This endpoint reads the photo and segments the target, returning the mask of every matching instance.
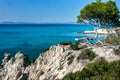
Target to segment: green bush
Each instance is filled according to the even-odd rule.
[[[71,41],[67,41],[69,42],[61,42],[60,45],[68,45],[72,44]]]
[[[93,60],[96,56],[94,52],[89,49],[86,49],[82,51],[82,52],[77,58],[78,62],[80,59],[86,59]]]
[[[91,64],[90,64],[80,72],[81,71],[78,71],[74,73],[70,73],[65,76],[64,76],[62,80],[120,80],[120,60],[118,61],[117,61],[110,63],[106,62],[108,61],[103,60],[99,60],[95,62]]]
[[[119,37],[111,38],[109,38],[109,37],[104,40],[104,42],[110,44],[115,45],[119,45],[120,43],[120,35]]]
[[[108,44],[116,45],[120,45],[120,28],[116,28],[115,31],[117,36],[113,35],[108,35],[105,40],[102,41]]]
[[[70,47],[72,50],[79,50],[80,49],[79,46],[78,48],[79,42],[74,43],[76,44],[71,44]]]
[[[96,54],[92,51],[89,49],[85,49],[85,52],[88,57],[88,59],[93,60],[96,56]]]
[[[114,49],[115,55],[120,55],[120,46],[118,49]]]
[[[61,42],[60,45],[70,45],[70,49],[75,50],[79,50],[81,48],[78,47],[79,43],[80,42],[75,42],[77,43],[73,44],[69,41],[67,42]]]

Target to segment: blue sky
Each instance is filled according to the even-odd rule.
[[[80,9],[82,9],[85,5],[94,1],[97,1],[95,0],[0,0],[0,22],[8,21],[9,22],[76,22],[77,19],[76,16],[79,15]],[[117,4],[120,10],[120,5],[119,6],[118,4],[120,4],[120,1],[120,0],[114,0],[118,3]],[[108,1],[106,0],[101,0],[104,1]]]

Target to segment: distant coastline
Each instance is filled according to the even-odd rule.
[[[0,26],[41,26],[42,24],[42,26],[46,25],[44,26],[49,25],[53,25],[51,26],[58,25],[89,25],[91,24],[79,23],[28,23],[24,22],[22,23],[16,22],[18,23],[14,22],[16,23],[12,22],[14,23],[0,23]]]

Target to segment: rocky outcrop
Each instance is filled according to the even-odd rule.
[[[116,31],[113,29],[97,29],[97,33],[102,35],[115,34],[116,34]],[[84,34],[96,34],[96,33],[95,29],[94,31],[85,31]]]
[[[70,72],[74,72],[78,70],[80,70],[85,67],[85,66],[87,62],[85,61],[77,61],[77,59],[76,59],[79,54],[81,54],[81,51],[74,51],[69,49],[69,46],[63,46],[60,45],[56,46],[52,46],[48,51],[43,54],[35,61],[34,65],[27,68],[26,71],[27,73],[28,71],[30,76],[29,79],[40,80],[51,80],[60,79],[66,74]]]
[[[80,49],[78,50],[71,50],[69,45],[60,45],[49,47],[51,48],[47,51],[41,54],[40,55],[35,61],[30,64],[28,59],[27,56],[26,56],[20,52],[17,53],[14,58],[7,59],[9,58],[7,57],[11,55],[6,54],[4,59],[3,60],[2,68],[0,70],[0,80],[60,80],[62,77],[71,72],[74,72],[82,70],[88,64],[93,62],[98,59],[102,57],[106,59],[107,61],[112,62],[110,61],[115,61],[120,59],[120,55],[115,54],[115,50],[119,49],[119,46],[118,48],[115,46],[108,46],[110,47],[103,45],[99,46],[97,45],[93,45],[93,46],[83,43],[81,44],[79,44]],[[89,49],[93,51],[96,55],[96,56],[93,60],[85,59],[80,59],[79,56],[83,53],[85,49]],[[87,47],[84,47],[85,46]]]
[[[5,54],[5,56],[3,60],[2,68],[0,70],[0,80],[19,80],[19,78],[23,73],[24,75],[24,71],[27,65],[29,65],[28,57],[23,54],[24,53],[18,52],[15,56],[15,58],[11,58],[8,62],[8,60],[6,60],[9,55],[10,54]]]

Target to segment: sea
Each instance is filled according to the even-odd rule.
[[[19,51],[23,52],[24,54],[28,55],[29,59],[32,60],[36,59],[45,49],[50,47],[50,46],[59,44],[61,42],[72,41],[70,42],[76,43],[75,38],[91,37],[95,37],[95,35],[93,34],[79,34],[76,32],[83,32],[87,30],[93,30],[93,27],[89,24],[40,24],[38,25],[1,25],[0,28],[0,62],[1,62],[4,56],[5,51],[6,52],[10,53],[12,57]],[[105,37],[103,36],[99,36],[96,40],[92,41],[94,43],[99,40],[101,40]]]

